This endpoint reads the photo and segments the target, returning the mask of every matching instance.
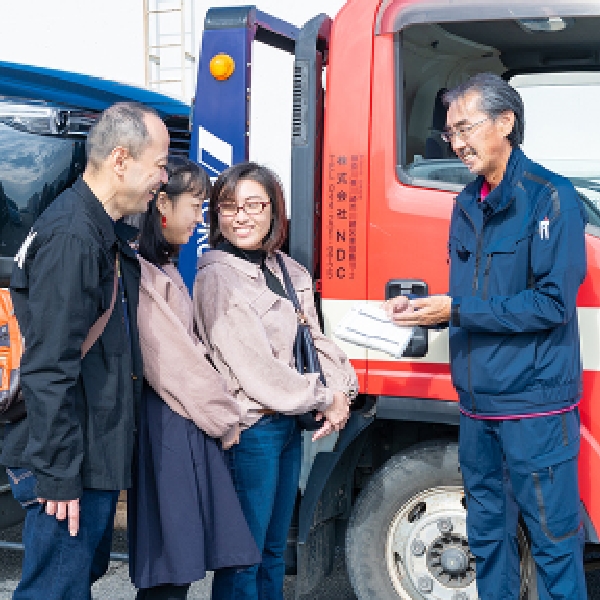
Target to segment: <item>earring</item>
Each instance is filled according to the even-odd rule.
[[[163,229],[166,228],[167,224],[167,220],[165,215],[162,215],[161,218],[161,224]]]

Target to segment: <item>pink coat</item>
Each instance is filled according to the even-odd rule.
[[[354,398],[357,388],[357,379],[353,368],[344,352],[330,339],[324,336],[320,329],[314,303],[312,279],[306,269],[286,255],[282,255],[310,328],[328,386],[322,386],[316,373],[301,374],[296,370],[293,349],[297,328],[297,317],[292,303],[269,290],[260,266],[218,250],[212,250],[201,257],[194,287],[194,307],[197,329],[210,352],[212,360],[223,375],[241,407],[241,427],[249,427],[260,419],[262,410],[269,409],[286,414],[301,414],[313,409],[322,411],[330,405],[335,391],[341,391]],[[266,259],[266,266],[282,281],[281,272],[273,254]]]
[[[192,302],[186,287],[176,267],[169,264],[160,269],[140,257],[141,279],[138,312],[138,324],[144,367],[144,378],[162,399],[174,412],[192,421],[210,436],[223,439],[224,446],[228,446],[238,437],[240,412],[239,404],[228,390],[225,380],[208,361],[206,348],[194,332]]]

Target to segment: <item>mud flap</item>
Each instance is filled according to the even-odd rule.
[[[360,411],[353,412],[346,426],[342,431],[333,452],[320,452],[315,458],[300,505],[298,535],[296,548],[297,564],[296,589],[296,599],[311,592],[332,569],[335,551],[336,533],[336,521],[349,518],[352,499],[351,494],[353,474],[361,453],[363,445],[358,438],[374,420],[374,399],[368,399]]]

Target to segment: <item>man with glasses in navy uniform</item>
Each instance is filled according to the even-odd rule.
[[[579,415],[577,406],[582,392],[582,370],[576,304],[577,291],[586,274],[585,209],[570,181],[529,160],[520,149],[524,132],[524,107],[518,92],[497,75],[479,74],[444,95],[444,102],[448,109],[443,138],[476,178],[458,195],[451,219],[449,239],[450,269],[449,294],[414,300],[398,296],[385,304],[392,319],[400,325],[449,325],[451,374],[460,400],[460,462],[466,494],[469,545],[476,558],[478,596],[483,600],[518,600],[520,591],[517,527],[519,511],[526,526],[537,571],[537,588],[540,599],[587,599],[583,565],[583,536],[577,474],[579,443]]]

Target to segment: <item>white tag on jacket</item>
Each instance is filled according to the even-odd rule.
[[[33,241],[37,234],[37,232],[31,230],[21,246],[18,252],[14,257],[14,261],[17,262],[19,268],[22,269],[27,253],[28,249],[30,245]]]
[[[549,239],[549,220],[547,216],[546,218],[540,221],[539,224],[539,232],[540,238],[541,240],[548,239]]]

